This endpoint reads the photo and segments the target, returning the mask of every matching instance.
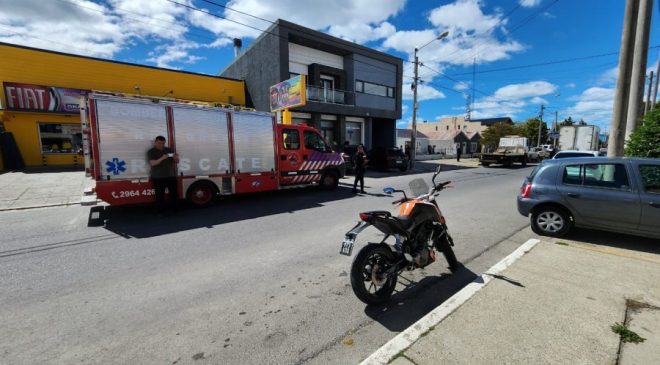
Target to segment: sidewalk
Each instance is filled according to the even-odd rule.
[[[93,183],[91,179],[86,177],[84,171],[27,170],[25,171],[8,172],[0,174],[0,211],[8,210],[80,204],[84,199],[84,190],[89,190]]]
[[[382,364],[411,365],[440,364],[655,364],[660,363],[660,264],[660,254],[635,251],[560,239],[545,238],[541,241],[530,240],[513,255],[493,267],[451,298],[390,341],[365,360],[361,364]],[[641,343],[623,343],[611,328],[617,322],[626,324],[628,328],[647,340]]]

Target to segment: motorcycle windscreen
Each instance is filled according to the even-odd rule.
[[[137,179],[148,178],[150,169],[147,159],[147,151],[153,147],[153,142],[156,136],[167,136],[167,119],[165,106],[151,103],[147,104],[138,102],[114,101],[110,99],[96,99],[96,115],[98,134],[99,159],[101,166],[103,180]]]
[[[270,113],[266,113],[242,111],[237,111],[232,113],[232,122],[234,141],[235,163],[235,168],[237,173],[252,173],[269,172],[275,170],[274,120]]]
[[[229,137],[228,126],[228,111],[221,109],[208,109],[185,107],[173,107],[173,118],[175,127],[176,149],[180,159],[177,171],[185,176],[201,176],[229,174],[231,168],[230,163]]]
[[[429,191],[429,187],[425,180],[421,178],[417,178],[409,182],[409,187],[412,194],[412,196],[418,196],[423,194],[427,194]]]

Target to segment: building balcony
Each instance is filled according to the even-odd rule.
[[[307,100],[316,102],[346,105],[353,105],[354,96],[352,92],[335,89],[323,88],[306,85]]]

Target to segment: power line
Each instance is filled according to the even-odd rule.
[[[191,10],[198,11],[217,18],[223,19],[236,24],[241,25],[260,32],[269,34],[288,41],[288,38],[272,32],[265,30],[237,21],[228,18],[214,13],[172,0],[165,0],[167,1],[187,8]],[[295,29],[284,24],[279,23],[227,7],[224,5],[207,0],[202,0],[202,1],[233,11],[270,23],[274,25],[279,25],[280,27],[296,31],[313,37],[318,35],[303,29]],[[353,61],[360,63],[388,72],[396,74],[397,71],[390,70],[371,63],[355,59]],[[340,46],[344,46],[344,44],[335,40],[323,40]],[[399,59],[401,58],[388,54],[387,55]]]
[[[590,59],[616,55],[620,52],[613,52],[611,53],[601,54],[588,56],[578,57],[567,59],[545,62],[533,64],[524,65],[516,66],[494,69],[479,71],[475,72],[479,74],[506,71],[512,70],[550,65],[570,62]],[[467,72],[463,73],[459,73],[452,75],[455,76],[471,75],[473,72]],[[648,48],[651,49],[660,48],[660,45],[654,46]]]

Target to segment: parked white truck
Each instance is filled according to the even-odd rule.
[[[500,138],[499,145],[496,151],[491,153],[484,153],[480,155],[480,164],[486,167],[492,164],[501,164],[508,168],[514,163],[520,163],[525,167],[527,163],[528,142],[526,137],[517,136],[513,135],[514,136],[507,136]]]
[[[579,125],[577,126],[561,126],[559,133],[559,149],[562,150],[597,151],[599,146],[599,136],[600,130],[598,126],[590,125]]]

